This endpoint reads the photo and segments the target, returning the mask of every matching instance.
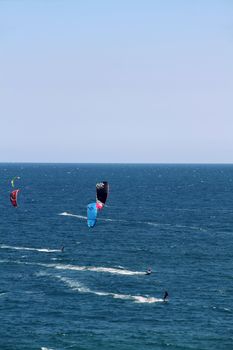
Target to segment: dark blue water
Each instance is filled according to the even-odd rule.
[[[0,350],[73,349],[89,350],[130,349],[198,349],[225,350],[233,348],[233,258],[233,166],[229,165],[29,165],[22,164],[12,165],[0,164],[0,171],[0,322]],[[95,200],[95,183],[106,179],[110,184],[110,193],[106,208],[100,213],[97,225],[92,229],[88,229],[85,218],[87,204]],[[14,184],[21,190],[19,196],[19,208],[13,208],[9,202],[10,180],[15,176],[21,176]],[[165,290],[169,292],[169,302],[163,303],[161,299]],[[149,277],[143,273],[149,266],[154,271]],[[59,251],[64,246],[64,252]]]

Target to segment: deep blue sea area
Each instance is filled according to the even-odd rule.
[[[233,350],[233,165],[129,165],[65,164],[0,164],[0,346],[0,350],[145,350],[171,349],[176,350]],[[109,181],[110,191],[106,206],[99,214],[96,226],[91,229],[86,226],[86,206],[95,200],[95,183],[102,181]],[[21,176],[15,182],[15,187],[20,189],[18,199],[19,207],[15,208],[10,204],[11,178]],[[169,294],[169,301],[165,303],[161,300],[166,289]],[[148,276],[144,273],[149,266],[153,273]]]

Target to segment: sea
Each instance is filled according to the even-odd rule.
[[[0,171],[0,350],[187,350],[233,350],[233,165],[117,164],[2,164]],[[104,209],[98,213],[98,219],[95,227],[88,229],[86,213],[88,204],[96,200],[96,182],[109,181],[110,192]],[[12,190],[11,181],[16,176],[14,188],[19,189],[17,209],[11,205],[9,195]],[[162,301],[166,290],[168,294],[167,302]],[[144,273],[149,268],[153,271],[149,276]]]

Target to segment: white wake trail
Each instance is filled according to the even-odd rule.
[[[94,291],[80,283],[80,282],[73,280],[72,279],[60,276],[53,276],[60,280],[70,288],[75,291],[77,291],[81,293],[87,293],[94,294],[100,296],[110,296],[115,299],[130,300],[136,303],[152,303],[163,302],[163,299],[159,298],[142,296],[136,296],[128,294],[123,294],[107,292],[102,292]]]
[[[66,212],[62,212],[64,213],[57,214],[61,216],[66,216],[75,217],[80,219],[84,219],[87,220],[87,217],[85,216],[73,214]]]
[[[57,252],[61,252],[61,249],[57,249],[41,248],[25,247],[11,246],[2,244],[1,246],[0,244],[0,248],[2,249],[6,249],[27,251],[35,251],[49,253]]]
[[[75,217],[76,218],[87,220],[87,217],[85,216],[74,214],[66,212],[61,212],[63,213],[59,213],[58,215],[63,216]],[[113,222],[127,222],[127,220],[116,219],[104,218],[99,217],[98,220],[98,221]]]
[[[38,262],[38,263],[34,262],[18,261],[10,261],[13,263],[25,265],[31,265],[38,266],[60,270],[64,270],[83,271],[91,271],[99,273],[106,273],[122,275],[126,275],[130,276],[137,275],[145,275],[145,272],[137,271],[126,270],[108,267],[104,267],[86,266],[72,265],[68,264],[42,263]],[[0,260],[0,263],[4,263],[9,262],[9,260]]]
[[[86,271],[90,271],[106,273],[122,275],[145,275],[145,272],[137,271],[133,271],[125,269],[120,269],[109,267],[105,267],[85,266],[72,265],[56,264],[50,264],[50,267],[54,267],[55,269],[68,270]],[[49,264],[46,265],[49,266]]]

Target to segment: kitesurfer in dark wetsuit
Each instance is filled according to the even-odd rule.
[[[168,298],[168,292],[166,290],[164,294],[163,300],[165,303],[167,296]]]
[[[64,252],[64,245],[61,249],[61,252]]]

